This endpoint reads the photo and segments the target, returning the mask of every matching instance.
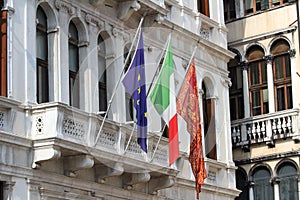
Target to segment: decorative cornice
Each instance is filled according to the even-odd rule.
[[[71,15],[73,15],[75,13],[75,9],[72,5],[65,3],[60,0],[55,0],[55,3],[54,4],[57,10],[65,12]]]

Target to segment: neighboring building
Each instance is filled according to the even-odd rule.
[[[187,66],[195,46],[199,45],[195,56],[198,86],[202,95],[200,102],[204,144],[205,162],[208,176],[200,194],[200,199],[212,199],[225,200],[234,199],[239,193],[235,186],[235,167],[232,157],[229,105],[229,81],[227,67],[227,62],[234,57],[233,53],[227,50],[227,31],[223,18],[223,5],[221,0],[210,1],[206,0],[128,0],[2,0],[1,22],[0,119],[0,199],[26,200],[41,199],[86,199],[195,199],[195,183],[188,159],[190,137],[186,130],[184,121],[180,119],[179,135],[180,145],[180,157],[173,166],[168,167],[168,137],[163,137],[156,148],[163,124],[149,101],[148,106],[148,154],[143,153],[136,141],[136,132],[130,137],[133,127],[129,122],[135,119],[131,98],[126,93],[122,84],[117,88],[115,98],[110,102],[115,87],[123,70],[124,62],[140,20],[146,13],[143,25],[146,69],[146,80],[149,86],[164,48],[168,35],[172,32],[173,58],[176,70],[176,90],[179,90]],[[293,50],[292,34],[296,33],[293,24],[285,30],[290,38],[288,45]],[[111,106],[102,131],[98,136],[103,114],[111,102]],[[297,110],[291,110],[285,114],[290,121],[297,119]],[[285,91],[289,91],[290,82],[284,82]],[[291,61],[295,70],[295,61]],[[287,134],[291,135],[291,128]]]
[[[298,73],[300,69],[299,42],[299,2],[291,0],[242,0],[238,1],[230,0],[224,0],[224,13],[228,35],[228,48],[237,55],[229,62],[228,67],[232,84],[230,91],[231,130],[232,136],[234,162],[238,168],[236,172],[237,188],[243,191],[237,199],[245,200],[262,199],[266,200],[281,199],[298,200],[300,196],[300,171],[299,167],[300,155],[300,147],[299,100],[300,78]]]

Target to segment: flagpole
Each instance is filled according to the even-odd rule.
[[[169,43],[171,38],[171,33],[173,32],[170,32],[168,37],[167,44],[166,42],[163,48],[163,49],[165,52],[161,54],[160,59],[157,61],[159,61],[156,67],[156,70],[151,82],[151,83],[148,89],[146,97],[147,98],[152,88],[154,82],[156,78],[157,78],[161,71],[161,69],[160,71],[161,67],[159,67],[161,59],[163,58],[167,51],[167,49],[166,49]]]
[[[191,64],[193,58],[198,47],[198,44],[197,44],[194,49],[192,53],[191,57],[188,64],[188,67],[185,73],[184,77],[186,77],[186,75]],[[150,161],[151,163],[154,158],[156,152],[158,148],[158,146],[163,134],[163,132],[160,134],[160,136],[156,146],[152,157]],[[167,125],[165,122],[164,128],[161,130],[163,131],[166,126]],[[169,43],[168,41],[167,45]],[[150,91],[149,89],[148,93]]]
[[[130,57],[130,52],[131,52],[136,39],[140,30],[141,30],[141,26],[143,22],[144,18],[144,15],[141,19],[134,37],[133,40],[134,41],[131,45],[129,52],[126,58],[122,68],[122,72],[121,73],[118,81],[114,88],[112,95],[108,103],[107,109],[104,116],[102,120],[102,122],[96,137],[94,145],[95,147],[98,141],[106,119],[109,111],[111,107],[114,96],[115,98],[116,91],[120,83],[125,69],[125,65],[126,65]]]

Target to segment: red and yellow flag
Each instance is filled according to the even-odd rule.
[[[201,187],[204,183],[204,180],[207,176],[204,163],[204,158],[202,148],[202,136],[201,129],[200,112],[198,95],[198,91],[195,68],[194,59],[193,59],[187,73],[184,81],[178,95],[177,100],[177,111],[187,123],[187,129],[191,136],[190,150],[190,154],[189,159],[196,182],[197,199],[199,199],[199,194],[201,191]]]

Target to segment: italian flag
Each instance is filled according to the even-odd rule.
[[[156,83],[153,89],[150,94],[150,98],[156,110],[162,117],[165,122],[168,126],[169,132],[169,165],[173,164],[179,156],[178,133],[178,127],[176,107],[176,95],[175,88],[174,69],[174,65],[172,57],[171,40],[169,40],[166,54]]]

